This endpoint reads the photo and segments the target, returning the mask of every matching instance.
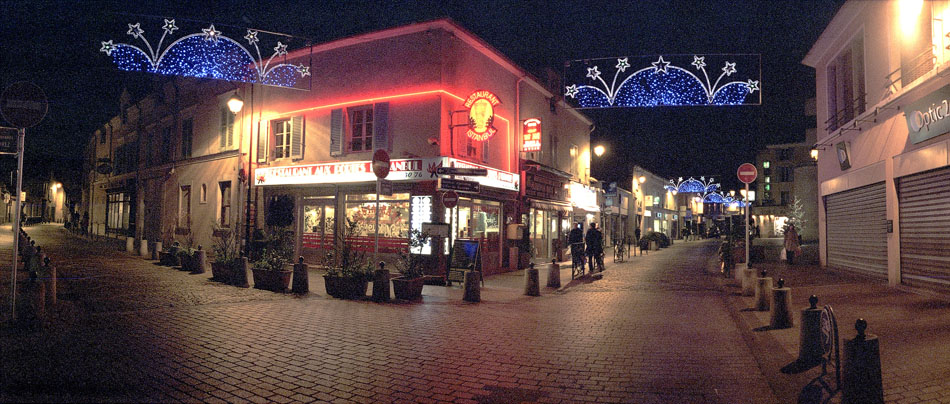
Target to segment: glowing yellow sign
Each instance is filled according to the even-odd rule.
[[[465,108],[469,109],[469,128],[466,134],[474,140],[479,141],[487,140],[498,131],[493,127],[494,113],[494,107],[500,104],[499,99],[492,92],[485,90],[479,90],[472,93],[466,100],[464,104]]]

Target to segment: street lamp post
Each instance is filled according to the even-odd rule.
[[[247,183],[247,190],[245,202],[245,235],[244,256],[249,258],[250,242],[250,225],[251,207],[250,203],[252,193],[251,189],[253,176],[251,172],[252,156],[251,154],[253,146],[253,142],[249,141],[248,152],[248,164],[245,173],[245,180]],[[236,92],[227,102],[228,109],[236,116],[243,108],[244,101]],[[242,134],[244,124],[242,119]],[[253,124],[251,129],[253,134]]]

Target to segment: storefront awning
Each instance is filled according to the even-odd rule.
[[[544,201],[530,200],[530,207],[536,209],[555,211],[570,213],[573,211],[573,207],[569,204],[565,203],[549,202]]]

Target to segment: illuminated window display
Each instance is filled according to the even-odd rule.
[[[381,195],[380,200],[379,231],[379,252],[390,253],[398,253],[407,247],[407,242],[410,216],[409,211],[409,193],[398,193],[391,196]],[[356,232],[354,238],[358,249],[373,251],[375,242],[375,194],[351,194],[346,196],[345,218],[356,223]]]
[[[422,231],[422,223],[432,222],[432,196],[413,196],[411,200],[411,229],[413,230]],[[432,253],[432,248],[431,243],[418,248],[414,248],[411,253],[428,255]]]
[[[302,247],[312,249],[328,249],[332,247],[334,239],[335,207],[335,199],[331,197],[322,197],[318,198],[304,198],[303,209],[303,214],[304,226],[302,238]]]

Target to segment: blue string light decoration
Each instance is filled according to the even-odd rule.
[[[154,48],[145,36],[140,23],[129,24],[127,34],[140,41],[141,46],[124,43],[115,43],[111,40],[101,42],[100,51],[109,55],[120,70],[213,79],[287,87],[298,87],[304,77],[310,76],[309,66],[302,64],[282,63],[286,58],[288,45],[278,41],[269,57],[263,58],[260,47],[259,31],[248,29],[244,39],[253,52],[238,42],[224,35],[211,24],[200,33],[186,35],[171,42],[163,48],[163,43],[178,29],[174,19],[165,19],[162,36]]]
[[[720,204],[732,206],[737,207],[745,207],[749,206],[749,202],[744,201],[733,197],[728,195],[724,195],[717,191],[716,192],[712,192],[703,196],[703,202],[713,204]]]
[[[656,61],[650,63],[650,67],[644,67],[630,73],[625,72],[630,66],[629,57],[617,58],[614,73],[609,85],[600,70],[600,65],[591,65],[591,61],[583,61],[586,69],[585,79],[588,84],[572,84],[565,87],[565,98],[574,101],[579,108],[634,107],[722,105],[731,105],[758,104],[758,100],[754,99],[750,101],[749,96],[759,90],[759,80],[748,79],[724,82],[737,72],[736,66],[737,62],[726,60],[719,75],[713,83],[710,79],[706,67],[705,56],[692,55],[693,59],[692,65],[696,72],[674,65],[661,55]],[[749,55],[728,55],[748,58]]]
[[[670,191],[674,191],[678,193],[698,193],[704,195],[708,193],[713,192],[719,189],[720,185],[721,184],[715,183],[712,177],[707,180],[704,176],[697,180],[692,177],[684,181],[682,177],[679,177],[677,181],[670,180],[670,184],[666,185],[664,188]]]

